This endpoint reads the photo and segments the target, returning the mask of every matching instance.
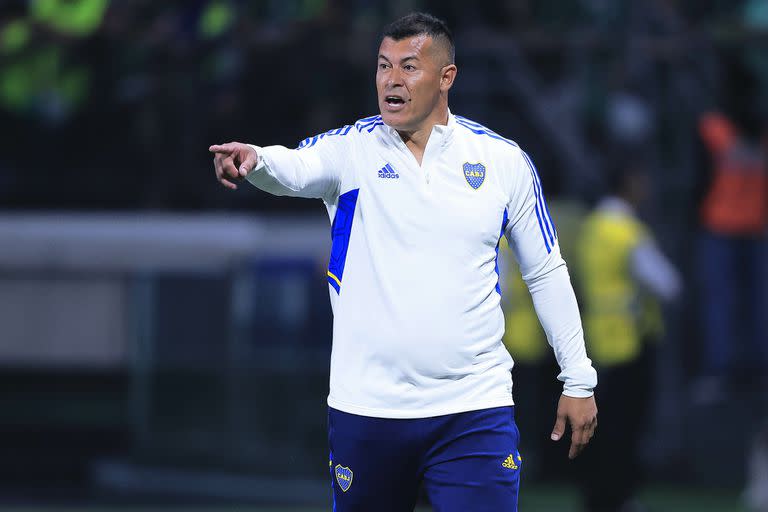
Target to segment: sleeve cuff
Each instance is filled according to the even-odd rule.
[[[594,389],[597,385],[597,373],[590,363],[589,364],[562,371],[558,379],[564,382],[563,390],[563,394],[570,397],[579,398],[584,398],[594,395]]]
[[[569,397],[576,398],[586,398],[590,397],[594,395],[594,391],[592,389],[570,388],[568,386],[564,386],[562,394]]]
[[[255,183],[251,180],[254,178],[266,167],[266,163],[263,154],[263,148],[252,144],[247,144],[257,152],[258,161],[256,165],[249,171],[245,178],[246,180],[255,185]]]
[[[249,172],[249,173],[263,169],[265,166],[265,160],[263,156],[264,149],[262,147],[251,144],[248,144],[248,146],[254,149],[257,153],[258,160],[256,165]]]

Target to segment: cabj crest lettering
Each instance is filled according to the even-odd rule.
[[[351,469],[337,464],[335,467],[335,475],[337,482],[339,486],[343,492],[347,492],[350,487],[352,483],[353,477],[353,473]]]
[[[471,164],[467,162],[463,164],[463,171],[466,180],[471,187],[476,190],[483,184],[486,174],[486,169],[484,165],[480,163]]]

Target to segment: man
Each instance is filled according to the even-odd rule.
[[[217,179],[231,189],[241,177],[272,194],[322,198],[331,216],[333,241],[328,272],[334,322],[329,403],[329,435],[335,511],[412,511],[421,481],[436,512],[516,510],[521,459],[517,449],[519,435],[513,419],[511,360],[501,341],[504,329],[496,262],[499,238],[507,235],[561,366],[564,385],[552,438],[560,439],[568,421],[573,432],[569,456],[574,458],[591,438],[596,424],[596,406],[592,396],[597,377],[586,354],[577,306],[536,172],[528,156],[513,142],[476,123],[449,113],[447,96],[457,74],[452,36],[443,21],[417,12],[392,23],[385,31],[379,50],[376,81],[381,114],[303,141],[295,151],[278,145],[264,148],[236,143],[212,146]]]
[[[728,380],[737,370],[738,340],[744,340],[743,352],[749,354],[749,360],[740,373],[768,376],[768,326],[765,313],[768,302],[768,265],[768,236],[768,148],[753,143],[732,120],[720,112],[707,112],[699,119],[699,133],[709,155],[712,171],[699,211],[701,230],[696,253],[701,325],[702,353],[701,367],[693,388],[693,399],[698,405],[710,404],[725,400]]]

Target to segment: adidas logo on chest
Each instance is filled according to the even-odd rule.
[[[399,179],[399,175],[397,171],[391,166],[388,162],[385,166],[378,170],[378,177],[384,179]]]

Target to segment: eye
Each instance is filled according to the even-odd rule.
[[[405,70],[408,71],[413,71],[416,69],[414,65],[410,64],[406,64],[404,67]]]
[[[382,62],[383,63],[379,63],[378,68],[381,70],[383,70],[387,68],[388,66],[387,64]]]

